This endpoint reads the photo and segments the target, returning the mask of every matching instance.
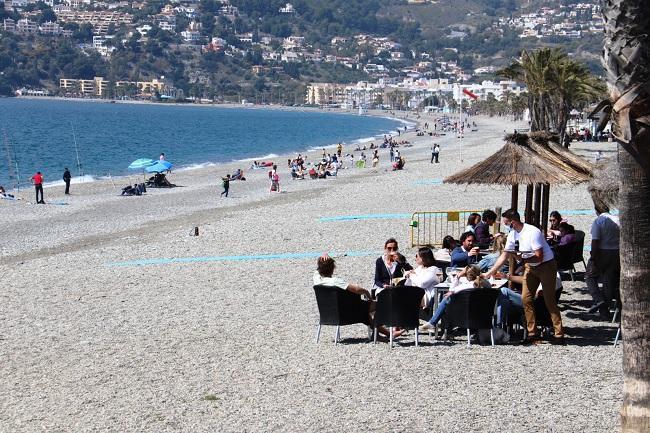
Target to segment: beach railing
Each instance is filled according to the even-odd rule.
[[[429,246],[438,248],[442,246],[443,237],[450,235],[457,239],[465,230],[467,220],[470,214],[475,212],[481,214],[482,210],[449,210],[447,211],[419,211],[413,213],[410,223],[410,231],[411,247]]]

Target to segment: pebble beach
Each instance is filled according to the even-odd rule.
[[[401,252],[413,263],[416,250],[409,243],[409,215],[417,211],[508,208],[511,189],[497,186],[463,186],[440,183],[442,179],[484,159],[502,147],[504,134],[527,125],[504,118],[475,117],[476,131],[468,131],[462,142],[452,133],[438,137],[417,137],[413,131],[396,138],[413,144],[399,149],[406,160],[405,170],[391,171],[387,149],[381,149],[379,167],[360,169],[347,165],[334,179],[292,181],[285,163],[292,155],[277,158],[282,192],[270,194],[267,170],[251,170],[241,162],[172,173],[167,177],[179,188],[150,190],[141,197],[120,197],[121,186],[142,180],[142,175],[72,185],[71,196],[63,196],[63,187],[44,188],[47,205],[34,205],[33,189],[21,190],[16,201],[0,200],[0,222],[5,231],[0,247],[2,257],[0,323],[0,432],[209,432],[315,431],[580,432],[610,432],[618,429],[622,392],[621,346],[612,346],[617,327],[586,313],[591,301],[583,281],[565,281],[560,307],[567,335],[567,346],[472,345],[469,349],[462,334],[449,344],[423,335],[415,348],[413,332],[397,339],[392,350],[386,342],[369,343],[365,326],[355,324],[341,329],[342,342],[334,345],[334,327],[324,327],[319,344],[314,341],[318,315],[311,279],[317,257],[325,251],[337,258],[336,275],[370,289],[375,261],[388,237],[398,238]],[[587,233],[594,216],[586,185],[551,188],[550,209],[577,211],[566,216],[571,224]],[[570,149],[592,161],[595,150],[614,156],[614,143],[574,143]],[[232,181],[229,198],[220,198],[222,175],[243,168],[247,181]],[[432,142],[441,144],[440,164],[430,164]],[[418,120],[420,125],[435,118],[427,115]],[[320,152],[308,155],[311,162],[320,159]],[[346,144],[343,154],[354,150]]]

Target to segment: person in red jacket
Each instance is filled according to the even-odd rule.
[[[36,203],[39,204],[45,204],[43,194],[43,176],[39,170],[31,179],[35,187],[36,197]],[[40,193],[40,201],[39,198],[39,191]]]

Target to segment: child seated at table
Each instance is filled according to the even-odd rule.
[[[444,313],[448,304],[452,301],[453,295],[464,290],[479,288],[492,288],[489,281],[481,277],[481,271],[477,265],[471,265],[466,267],[459,273],[452,277],[452,281],[449,290],[444,296],[430,320],[418,329],[422,332],[427,332],[433,330]]]

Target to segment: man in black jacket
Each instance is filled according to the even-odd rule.
[[[69,195],[70,194],[69,191],[71,179],[71,174],[68,168],[66,167],[63,175],[63,179],[65,183],[65,195]]]

